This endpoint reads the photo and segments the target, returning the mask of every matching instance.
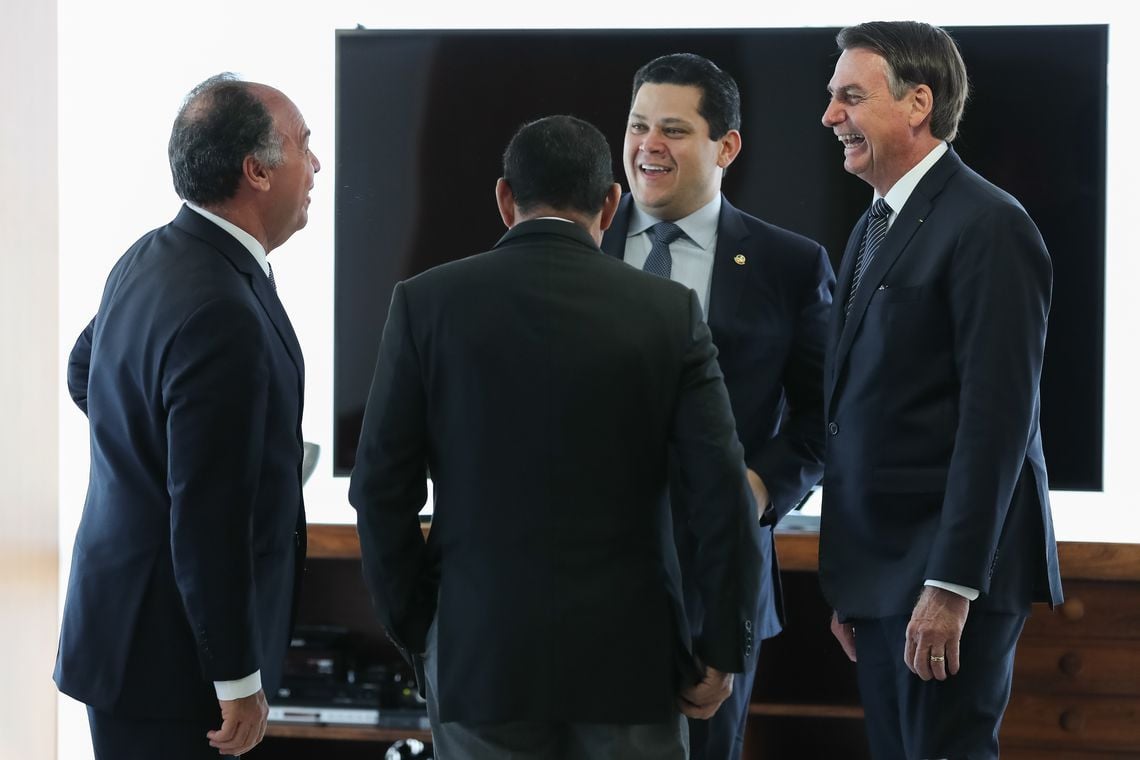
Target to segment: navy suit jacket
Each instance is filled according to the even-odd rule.
[[[1062,601],[1039,424],[1039,386],[1051,289],[1051,260],[1036,227],[1016,200],[969,169],[951,149],[927,172],[902,208],[863,277],[848,317],[844,318],[844,296],[836,298],[829,330],[825,375],[828,440],[820,555],[821,584],[830,602],[845,619],[909,614],[925,580],[933,579],[981,589],[980,608],[1012,612],[1026,610],[1031,601]],[[867,215],[852,231],[840,271],[837,294],[847,294]]]
[[[89,417],[91,461],[89,487],[75,542],[55,672],[60,690],[113,715],[163,718],[218,714],[212,681],[238,679],[260,669],[267,694],[273,694],[288,643],[292,611],[304,553],[304,513],[301,494],[303,365],[300,347],[282,305],[247,248],[215,224],[185,206],[172,223],[146,234],[119,260],[109,276],[99,310],[74,347],[67,373],[72,398]]]
[[[707,321],[718,355],[748,467],[759,473],[770,493],[774,509],[764,523],[773,523],[793,508],[819,480],[823,469],[824,429],[822,399],[823,350],[834,277],[826,252],[818,243],[741,212],[722,197],[709,299]],[[767,639],[782,629],[783,613],[778,570],[770,527],[763,531],[762,593],[760,635]],[[602,250],[620,259],[624,254],[633,203],[632,195],[626,194],[602,243]],[[685,584],[690,616],[699,621],[700,604]],[[692,543],[678,525],[678,539],[683,562]]]
[[[726,393],[697,297],[691,290],[623,265],[602,254],[584,229],[563,220],[530,220],[513,227],[492,251],[439,266],[396,286],[381,343],[349,493],[356,508],[365,576],[384,626],[407,655],[421,653],[433,617],[438,631],[440,718],[479,723],[556,720],[598,723],[649,723],[675,719],[678,687],[694,674],[692,654],[721,671],[741,672],[754,641],[760,532]],[[685,476],[687,518],[704,550],[692,571],[710,606],[702,633],[690,642],[665,497],[670,446]],[[431,529],[425,545],[417,516],[426,499],[425,466],[430,467],[435,498]]]

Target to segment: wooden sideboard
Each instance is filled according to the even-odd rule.
[[[1054,611],[1043,605],[1034,609],[1019,644],[1012,695],[1002,731],[1002,757],[1011,760],[1119,760],[1140,758],[1140,545],[1062,542],[1059,547],[1066,603]],[[748,760],[781,760],[824,757],[868,758],[853,667],[828,632],[830,613],[817,585],[818,535],[808,531],[777,532],[777,541],[789,621],[784,634],[763,643],[745,748]],[[359,544],[354,525],[310,525],[307,572],[299,622],[334,623],[357,631],[367,647],[388,647],[373,614],[359,570]],[[404,736],[430,740],[428,732],[335,726],[295,726],[271,724],[262,756],[280,758],[319,756],[323,758],[378,757],[380,747]]]

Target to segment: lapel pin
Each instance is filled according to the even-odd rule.
[[[733,260],[737,265],[744,265],[746,262],[746,258],[743,254],[737,253]]]

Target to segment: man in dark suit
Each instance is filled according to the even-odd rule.
[[[245,753],[263,738],[268,710],[264,693],[275,688],[288,642],[293,605],[303,559],[305,520],[301,494],[303,365],[299,344],[275,290],[266,255],[306,224],[309,196],[319,163],[308,147],[309,130],[295,105],[276,89],[221,75],[199,85],[186,99],[174,123],[168,151],[176,190],[186,203],[172,223],[144,235],[118,262],[109,276],[98,312],[74,346],[68,370],[70,394],[90,420],[91,471],[88,493],[75,544],[55,672],[59,690],[87,704],[96,758],[205,758]]]
[[[604,137],[593,126],[572,117],[554,116],[526,125],[510,141],[495,195],[508,232],[493,250],[430,270],[395,286],[349,491],[356,509],[366,578],[383,624],[408,657],[424,653],[427,696],[436,752],[444,760],[509,758],[609,758],[659,760],[687,757],[684,714],[706,716],[717,710],[755,643],[759,532],[727,396],[696,293],[604,257],[596,246],[620,199]],[[672,448],[684,478],[686,515],[701,548],[693,572],[707,600],[708,614],[700,636],[690,637],[684,616],[666,496],[668,456]],[[426,546],[416,516],[425,501],[425,467],[430,467],[436,501]]]
[[[1039,424],[1039,385],[1051,288],[1050,258],[1036,227],[1016,200],[966,167],[947,144],[954,139],[967,95],[966,69],[953,40],[942,29],[914,22],[870,23],[845,29],[836,38],[842,52],[828,88],[832,98],[822,119],[844,146],[845,168],[873,186],[875,202],[848,239],[832,314],[825,368],[828,439],[820,554],[822,589],[836,611],[831,628],[856,666],[875,758],[997,758],[999,724],[1009,696],[1015,645],[1032,601],[1062,601]]]
[[[694,288],[702,302],[727,387],[754,494],[763,518],[758,640],[780,632],[782,617],[778,568],[772,541],[772,526],[800,501],[821,476],[824,431],[822,411],[822,356],[834,276],[824,249],[815,242],[738,211],[720,193],[722,175],[741,150],[739,91],[733,78],[705,58],[691,54],[672,54],[649,62],[636,73],[624,147],[624,162],[631,195],[624,197],[601,246],[606,253]],[[689,721],[694,760],[736,760],[741,754],[759,646],[758,641],[728,703],[709,721]],[[686,605],[693,627],[699,631],[705,608],[697,588],[684,573]],[[675,521],[683,572],[695,558],[693,538],[683,520]],[[654,245],[658,232],[675,226],[673,242]],[[667,271],[657,265],[667,259]]]

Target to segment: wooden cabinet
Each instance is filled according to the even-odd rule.
[[[1011,697],[1001,731],[1002,758],[1006,760],[1111,760],[1140,758],[1140,545],[1062,542],[1059,548],[1066,603],[1055,610],[1036,604],[1018,645]],[[818,545],[816,533],[777,533],[777,548],[783,573],[789,622],[784,634],[763,644],[746,743],[747,759],[840,756],[853,760],[867,757],[854,670],[827,629],[830,612],[817,587]],[[839,741],[850,741],[841,755],[834,749]]]
[[[1017,651],[1013,691],[1001,734],[1003,760],[1119,760],[1140,758],[1140,545],[1085,543],[1062,543],[1059,549],[1067,603],[1055,610],[1036,606],[1027,624]],[[783,634],[763,643],[745,745],[747,760],[786,760],[790,758],[842,757],[846,760],[869,759],[853,666],[829,633],[830,610],[817,587],[818,537],[811,531],[777,532],[788,624]],[[299,620],[312,623],[333,623],[351,628],[370,647],[387,647],[373,612],[359,571],[359,544],[353,525],[311,525],[308,568]],[[265,748],[254,751],[264,757],[379,758],[386,743],[409,736],[431,741],[429,732],[352,727],[271,725]]]

